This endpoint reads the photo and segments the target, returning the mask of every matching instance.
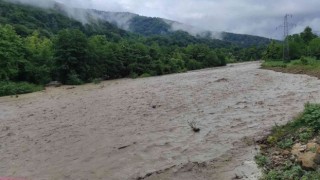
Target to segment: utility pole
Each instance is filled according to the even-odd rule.
[[[286,62],[290,61],[290,49],[288,35],[289,37],[289,28],[296,25],[289,23],[289,18],[292,18],[293,16],[289,14],[287,14],[284,16],[284,20],[283,25],[281,25],[276,29],[281,28],[283,28],[284,33],[283,48],[283,61]]]

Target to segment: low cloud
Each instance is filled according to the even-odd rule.
[[[298,0],[270,0],[266,1],[258,0],[225,0],[223,1],[217,0],[151,0],[147,1],[143,0],[57,0],[58,2],[63,3],[71,7],[95,9],[106,11],[126,12],[130,12],[146,16],[159,17],[176,21],[196,27],[188,31],[196,32],[196,29],[203,29],[215,32],[224,31],[236,33],[258,35],[273,38],[281,39],[283,33],[280,29],[276,30],[276,27],[283,24],[283,17],[286,13],[293,14],[293,18],[289,20],[297,26],[291,28],[291,33],[299,32],[309,25],[316,31],[320,30],[319,14],[320,1],[316,0],[310,0],[306,1]],[[48,8],[54,5],[54,0],[41,1],[39,0],[9,0]],[[185,30],[179,24],[175,24],[172,29],[178,29]],[[127,29],[127,23],[120,23],[119,26]],[[75,15],[79,12],[68,12],[71,16]],[[125,18],[119,22],[127,22]],[[115,17],[116,19],[109,19],[112,21],[121,17]]]

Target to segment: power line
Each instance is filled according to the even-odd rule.
[[[283,25],[278,26],[277,29],[279,28],[283,28],[284,37],[283,44],[283,61],[288,62],[286,61],[290,61],[290,54],[289,37],[288,39],[289,33],[289,28],[297,25],[290,23],[289,22],[289,18],[291,18],[294,16],[290,14],[286,14],[284,17],[284,20]]]

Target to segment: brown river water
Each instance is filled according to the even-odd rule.
[[[284,124],[303,110],[304,102],[315,102],[320,96],[320,81],[316,78],[303,75],[284,74],[267,70],[261,70],[259,61],[232,65],[224,67],[163,76],[139,79],[126,79],[107,81],[97,85],[91,84],[76,87],[64,86],[57,88],[48,88],[44,91],[15,97],[0,97],[0,177],[23,177],[31,180],[54,179],[103,179],[110,180],[137,179],[181,179],[185,180],[202,179],[231,179],[237,175],[245,179],[257,179],[260,173],[253,161],[256,150],[253,142],[267,133],[274,124]],[[188,125],[193,120],[201,130],[195,134]]]

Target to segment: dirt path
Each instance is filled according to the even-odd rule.
[[[251,139],[256,138],[276,123],[283,124],[303,109],[304,102],[320,99],[320,81],[315,78],[302,75],[285,74],[259,69],[260,63],[246,63],[224,68],[212,69],[172,75],[133,80],[126,79],[104,82],[98,85],[86,85],[71,89],[64,87],[48,89],[44,92],[35,93],[21,96],[18,98],[0,97],[0,176],[21,177],[32,179],[102,179],[116,180],[141,178],[150,179],[231,179],[236,174],[248,179],[256,179],[257,171],[252,159],[254,153]],[[195,120],[201,129],[200,133],[193,133],[187,122]]]

